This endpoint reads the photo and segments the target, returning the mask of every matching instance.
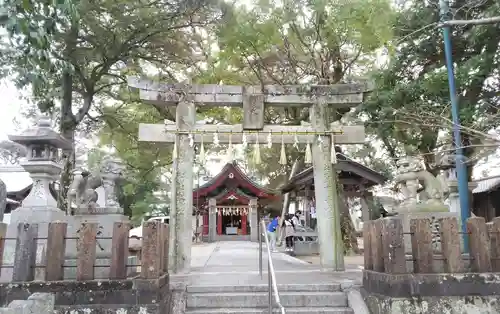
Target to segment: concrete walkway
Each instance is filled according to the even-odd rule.
[[[267,249],[263,248],[263,279],[259,275],[259,260],[258,243],[250,242],[238,242],[220,242],[205,244],[194,244],[192,250],[191,272],[189,276],[189,283],[193,285],[210,285],[267,284]],[[272,257],[278,284],[293,284],[334,283],[350,285],[361,283],[361,269],[356,265],[346,265],[346,272],[321,272],[318,265],[314,265],[282,253],[273,253]]]

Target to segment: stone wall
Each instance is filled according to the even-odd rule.
[[[371,314],[424,314],[431,313],[454,314],[460,314],[464,313],[471,314],[493,314],[500,313],[500,305],[497,296],[463,296],[433,297],[429,296],[425,297],[395,298],[372,294],[365,297],[365,301],[369,308]]]
[[[438,219],[439,230],[432,229],[430,218],[414,218],[409,221],[409,232],[405,232],[402,220],[399,216],[366,222],[364,231],[365,249],[365,260],[363,274],[363,284],[364,298],[372,314],[406,313],[411,314],[440,313],[451,314],[474,313],[489,314],[500,313],[500,305],[498,299],[500,292],[500,216],[487,224],[483,218],[477,217],[469,218],[466,223],[469,245],[467,254],[462,252],[461,236],[458,220],[452,217]],[[435,247],[433,239],[435,235],[440,235],[440,245]]]
[[[55,298],[53,294],[49,293],[34,293],[26,299],[18,300],[14,300],[9,303],[8,306],[0,308],[0,314],[45,314],[54,312]]]
[[[161,314],[169,312],[171,295],[169,287],[169,279],[167,274],[157,279],[98,280],[86,281],[82,282],[72,281],[34,282],[29,283],[5,284],[0,284],[0,304],[4,306],[16,302],[28,302],[15,300],[30,300],[33,296],[50,294],[52,298],[52,305],[54,310],[46,313],[98,314],[121,313],[133,314],[137,313],[146,314]]]
[[[413,314],[438,313],[451,314],[474,313],[489,314],[500,313],[500,305],[498,301],[498,295],[500,295],[500,274],[496,273],[428,274],[386,274],[367,270],[363,270],[363,296],[372,314],[395,314],[404,313]]]

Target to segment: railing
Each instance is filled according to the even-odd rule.
[[[269,313],[271,314],[273,311],[273,290],[274,294],[275,301],[279,308],[282,314],[286,313],[284,308],[281,303],[279,294],[277,286],[276,277],[273,264],[270,245],[270,241],[267,234],[267,229],[264,220],[261,220],[259,225],[260,229],[259,236],[259,272],[262,279],[262,268],[263,263],[262,256],[262,237],[264,237],[266,243],[268,258],[268,280],[269,302]]]

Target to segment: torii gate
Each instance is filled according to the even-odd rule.
[[[312,159],[314,174],[321,266],[323,270],[344,271],[343,248],[340,226],[340,212],[338,208],[337,177],[332,167],[331,152],[332,144],[363,144],[365,139],[364,126],[339,126],[328,121],[329,116],[328,107],[341,108],[353,107],[363,102],[363,93],[370,90],[365,84],[342,84],[326,86],[276,85],[260,86],[247,86],[164,84],[129,76],[128,81],[129,86],[140,90],[141,101],[155,105],[176,107],[176,121],[164,124],[139,124],[139,141],[176,143],[177,155],[173,163],[172,198],[170,218],[169,266],[171,273],[183,273],[189,271],[191,256],[191,227],[194,153],[193,143],[211,142],[216,132],[220,143],[265,143],[271,137],[274,143],[310,143],[312,148]],[[209,125],[196,123],[196,106],[243,106],[243,124],[235,125]],[[305,123],[301,126],[264,125],[264,105],[287,107],[291,106],[310,107],[310,123]]]

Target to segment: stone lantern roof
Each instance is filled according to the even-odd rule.
[[[51,121],[49,117],[45,116],[39,116],[36,127],[30,128],[17,135],[8,135],[9,140],[24,146],[30,146],[34,144],[44,144],[49,145],[56,148],[65,149],[71,149],[73,144],[51,128]]]

